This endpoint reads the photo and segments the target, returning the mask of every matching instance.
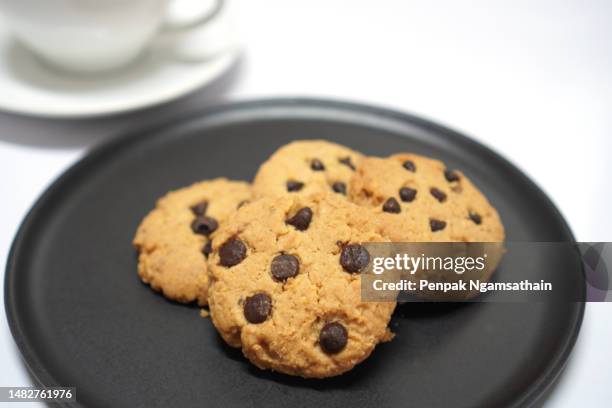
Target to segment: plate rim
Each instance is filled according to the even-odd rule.
[[[497,151],[463,133],[429,119],[387,107],[334,99],[328,99],[305,97],[282,97],[278,98],[254,99],[229,102],[190,111],[160,125],[138,126],[134,129],[114,136],[89,150],[51,182],[34,202],[19,225],[8,254],[4,280],[4,306],[9,328],[31,378],[40,386],[52,386],[57,384],[53,376],[45,367],[30,344],[21,326],[15,295],[16,290],[15,281],[17,259],[21,256],[23,242],[32,227],[32,220],[45,206],[49,198],[64,186],[76,174],[100,157],[117,149],[122,149],[139,142],[141,138],[149,137],[223,113],[244,111],[256,113],[262,109],[281,108],[288,108],[297,110],[311,108],[348,111],[354,114],[359,112],[407,123],[430,130],[446,138],[458,138],[461,142],[485,151],[501,164],[508,168],[539,194],[572,242],[576,242],[572,231],[564,217],[548,195],[527,175]],[[571,327],[559,353],[550,362],[535,381],[520,394],[516,396],[510,407],[529,406],[536,402],[552,386],[563,371],[578,338],[584,317],[586,302],[574,302],[578,306]],[[58,406],[85,407],[79,401],[60,404]]]

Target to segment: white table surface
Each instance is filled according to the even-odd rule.
[[[236,0],[237,19],[246,43],[244,58],[239,66],[221,80],[181,101],[159,108],[120,117],[80,121],[52,121],[0,113],[0,265],[4,265],[11,241],[25,212],[50,182],[94,145],[123,130],[172,118],[175,114],[221,100],[293,95],[339,98],[382,105],[419,114],[463,131],[506,156],[536,181],[551,197],[569,222],[579,241],[612,241],[611,192],[609,179],[612,175],[612,2],[601,0],[416,1],[304,0]],[[589,303],[578,342],[564,374],[544,404],[548,407],[609,406],[612,396],[612,305]],[[23,386],[31,384],[7,326],[5,315],[0,313],[0,386]],[[22,403],[21,407],[42,405]]]

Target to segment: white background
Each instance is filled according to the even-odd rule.
[[[463,131],[503,154],[534,179],[552,198],[569,222],[579,241],[612,241],[612,193],[610,188],[612,139],[612,2],[576,0],[440,1],[236,0],[237,20],[246,43],[243,61],[227,77],[179,102],[146,112],[94,121],[50,121],[0,113],[0,264],[4,265],[10,244],[23,215],[46,186],[89,148],[121,130],[171,118],[174,114],[219,100],[291,95],[333,97],[382,105],[423,115]],[[544,405],[549,407],[608,406],[612,400],[612,304],[589,304],[578,343],[562,378]],[[5,315],[0,314],[0,386],[22,386],[30,383],[6,323]]]

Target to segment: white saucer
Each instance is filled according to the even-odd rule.
[[[118,71],[97,76],[81,76],[77,74],[61,72],[47,66],[30,52],[18,44],[5,32],[0,32],[0,109],[16,113],[49,117],[87,117],[105,115],[133,110],[173,100],[207,84],[217,78],[234,63],[239,53],[237,45],[205,61],[197,62],[177,59],[169,52],[164,52],[161,48],[148,52],[130,65]]]

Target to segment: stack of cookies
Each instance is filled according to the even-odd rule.
[[[399,154],[386,158],[367,157],[344,146],[320,140],[295,141],[280,148],[259,169],[252,184],[224,179],[205,181],[168,193],[143,220],[133,241],[139,253],[138,273],[143,282],[173,301],[208,306],[213,324],[228,345],[242,349],[245,356],[258,367],[297,376],[321,378],[342,374],[369,356],[378,343],[393,339],[388,324],[395,307],[395,302],[361,302],[361,275],[371,258],[363,243],[374,242],[500,242],[504,240],[504,229],[497,212],[478,189],[459,171],[448,169],[439,161],[412,154]]]

